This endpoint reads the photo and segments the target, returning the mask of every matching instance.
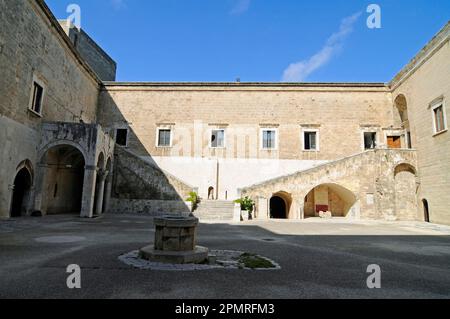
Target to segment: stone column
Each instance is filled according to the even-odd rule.
[[[99,170],[97,176],[98,179],[96,192],[97,196],[96,203],[95,202],[96,208],[95,212],[96,210],[97,215],[98,215],[102,214],[105,185],[105,181],[107,177],[108,173],[108,171],[103,170]]]
[[[258,206],[258,212],[257,219],[264,220],[270,219],[269,218],[269,210],[268,199],[263,197],[258,197],[257,208]]]
[[[106,180],[106,189],[105,193],[104,204],[103,206],[105,207],[104,212],[106,212],[109,210],[109,206],[112,190],[112,174],[109,172],[108,172]]]
[[[89,218],[93,218],[93,212],[96,180],[97,174],[96,166],[85,166],[84,178],[83,187],[82,202],[81,217]]]
[[[304,201],[298,200],[297,199],[296,203],[297,219],[301,220],[305,219],[304,205]]]

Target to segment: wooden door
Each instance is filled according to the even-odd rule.
[[[391,149],[400,149],[401,147],[401,140],[400,136],[388,136],[387,139],[388,148]]]

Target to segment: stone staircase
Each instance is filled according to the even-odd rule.
[[[196,210],[194,211],[194,215],[201,220],[210,221],[233,221],[233,216],[235,204],[233,201],[215,200],[203,200],[198,206]]]

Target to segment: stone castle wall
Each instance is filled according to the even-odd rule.
[[[408,111],[409,125],[411,127],[412,143],[413,148],[417,149],[418,159],[418,169],[421,182],[418,195],[421,209],[421,220],[423,220],[424,209],[422,199],[428,200],[430,218],[431,222],[450,224],[450,132],[446,130],[439,134],[435,134],[433,123],[433,116],[431,106],[434,100],[442,100],[446,117],[446,128],[450,126],[450,41],[450,22],[433,40],[424,51],[419,54],[412,64],[407,66],[392,83],[394,101],[400,94],[405,97]],[[394,113],[397,122],[401,122],[394,104]]]
[[[140,156],[206,158],[211,157],[240,159],[244,158],[306,160],[331,160],[357,153],[362,151],[362,131],[369,126],[380,133],[380,143],[385,143],[382,137],[382,129],[392,125],[392,100],[387,88],[382,85],[362,86],[364,85],[316,87],[298,86],[287,87],[280,85],[216,85],[152,85],[114,84],[110,83],[102,90],[99,105],[99,121],[102,125],[112,127],[129,127],[131,134],[128,146]],[[318,129],[320,134],[320,152],[303,151],[302,129]],[[274,150],[263,150],[260,144],[262,128],[274,128],[279,132],[278,148]],[[209,147],[211,129],[224,128],[226,137],[226,147],[222,149],[213,149]],[[172,147],[161,148],[156,145],[157,128],[171,127],[173,134]]]
[[[343,214],[340,208],[333,212],[353,218],[397,220],[417,220],[416,184],[418,180],[415,170],[416,164],[416,152],[411,150],[396,150],[380,149],[365,152],[332,162],[321,165],[311,169],[275,179],[242,189],[242,195],[251,197],[257,204],[258,218],[268,218],[268,208],[270,199],[277,194],[284,194],[292,203],[288,215],[288,219],[301,219],[312,214],[313,207],[305,207],[305,203],[310,202],[308,195],[314,189],[323,186],[330,187],[332,195],[338,194],[342,205],[348,204],[349,214]]]
[[[13,183],[17,169],[23,161],[29,160],[36,170],[38,146],[40,142],[42,123],[55,121],[95,123],[97,106],[99,83],[95,76],[86,68],[61,35],[63,31],[57,29],[58,25],[48,17],[49,10],[42,1],[23,0],[1,1],[0,28],[0,139],[3,145],[0,149],[0,218],[9,217]],[[34,79],[40,80],[45,90],[42,106],[42,114],[35,114],[29,110],[32,88]]]

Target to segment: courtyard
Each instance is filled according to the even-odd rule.
[[[305,298],[450,298],[450,227],[418,222],[354,221],[337,218],[331,220],[311,219],[304,221],[253,221],[237,224],[202,223],[198,230],[198,243],[211,249],[244,251],[268,257],[280,265],[282,269],[264,271],[233,269],[224,269],[193,271],[159,271],[135,269],[121,262],[119,256],[147,245],[153,241],[154,232],[151,216],[108,214],[96,219],[82,219],[76,216],[48,216],[40,218],[25,217],[0,222],[0,298],[173,298],[177,299],[214,298],[252,299]],[[66,285],[66,267],[74,263],[81,267],[81,289],[68,289]],[[381,266],[381,289],[368,289],[366,283],[368,275],[367,268],[371,263]]]

